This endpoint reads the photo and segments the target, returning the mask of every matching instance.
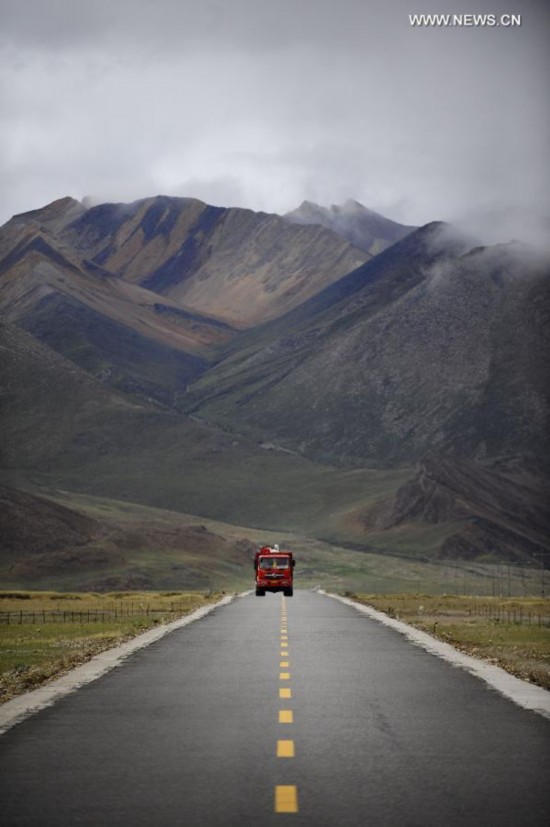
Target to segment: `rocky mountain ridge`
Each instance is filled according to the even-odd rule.
[[[536,560],[544,560],[550,534],[550,520],[548,509],[550,494],[550,482],[533,457],[510,457],[495,463],[479,463],[442,456],[432,455],[421,461],[415,474],[389,497],[381,500],[367,509],[362,517],[367,539],[371,530],[385,530],[419,522],[433,525],[449,523],[456,527],[442,543],[439,554],[441,558],[474,560],[480,557],[493,557],[524,564]]]
[[[214,207],[194,199],[158,197],[128,204],[105,204],[91,208],[63,227],[60,237],[88,258],[129,282],[139,285],[185,305],[202,314],[220,316],[230,324],[245,328],[292,309],[319,289],[336,280],[369,258],[369,254],[353,247],[345,240],[331,231],[318,226],[293,226],[276,215],[242,209]]]
[[[312,225],[317,224],[326,228],[332,230],[358,248],[372,255],[376,255],[414,230],[417,227],[402,225],[374,212],[353,199],[348,199],[344,204],[325,207],[306,200],[296,209],[285,214],[284,218],[294,224]]]
[[[434,450],[477,459],[513,452],[547,450],[546,425],[549,407],[547,373],[549,313],[547,268],[515,244],[479,249],[444,225],[433,224],[416,231],[293,312],[248,336],[246,348],[229,348],[227,356],[194,384],[186,398],[197,415],[220,424],[238,423],[242,431],[267,434],[271,440],[322,461],[388,466],[415,462]]]
[[[190,383],[207,369],[215,349],[231,340],[239,332],[230,322],[233,318],[241,328],[253,318],[268,318],[292,307],[369,256],[336,235],[319,227],[292,227],[278,216],[212,207],[196,200],[158,196],[129,204],[105,204],[88,207],[68,197],[15,217],[0,229],[0,310],[4,316],[115,388],[155,399],[163,404],[174,405]]]

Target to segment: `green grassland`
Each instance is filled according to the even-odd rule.
[[[383,596],[371,594],[353,595],[359,601],[431,634],[466,653],[500,666],[520,678],[550,689],[550,598],[515,598],[412,594],[390,594]]]
[[[107,450],[87,459],[85,475],[80,469],[44,474],[33,474],[33,479],[47,488],[58,488],[192,514],[235,524],[255,526],[274,531],[288,531],[317,536],[329,535],[344,539],[361,537],[362,529],[346,523],[345,514],[365,507],[370,503],[393,491],[411,475],[411,469],[387,471],[364,469],[358,471],[332,468],[320,465],[267,448],[251,447],[237,437],[229,443],[201,445],[198,440],[191,448],[178,442],[178,434],[174,433],[174,442],[160,448],[146,443],[115,456]]]
[[[65,593],[20,591],[16,592],[0,592],[0,697],[0,703],[53,679],[105,650],[121,643],[156,625],[170,622],[220,598],[220,594],[175,592],[165,593],[145,592],[101,594],[83,593],[75,594]]]

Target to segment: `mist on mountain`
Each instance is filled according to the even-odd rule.
[[[348,199],[341,205],[334,204],[329,207],[323,207],[306,200],[296,209],[283,215],[286,220],[296,224],[318,224],[332,230],[360,249],[375,255],[402,238],[415,228],[399,224],[367,208],[353,199]]]
[[[542,254],[550,254],[550,216],[531,210],[510,207],[481,210],[472,210],[454,219],[453,223],[461,230],[478,238],[481,243],[489,245],[504,243],[512,241],[521,242]]]

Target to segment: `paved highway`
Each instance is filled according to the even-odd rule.
[[[244,596],[131,656],[123,665],[9,730],[0,740],[2,825],[125,827],[258,827],[277,825],[324,827],[473,827],[541,827],[550,823],[549,791],[550,721],[520,708],[477,679],[406,641],[401,635],[345,605],[317,593],[296,591],[294,598]]]

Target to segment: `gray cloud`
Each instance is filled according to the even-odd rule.
[[[90,3],[61,0],[0,0],[2,77],[0,156],[1,220],[67,194],[104,200],[125,200],[160,193],[198,196],[213,203],[284,212],[306,198],[327,204],[353,198],[407,224],[513,208],[548,214],[546,170],[548,164],[549,110],[546,98],[548,15],[541,2],[522,0],[516,11],[500,0],[432,0],[430,12],[521,12],[522,28],[412,28],[406,15],[427,10],[412,0],[235,0],[230,3],[181,0],[96,0]]]

